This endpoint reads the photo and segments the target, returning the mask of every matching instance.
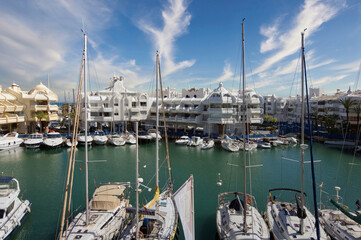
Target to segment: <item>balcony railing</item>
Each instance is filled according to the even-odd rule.
[[[208,121],[209,123],[222,124],[231,124],[235,123],[235,119],[233,118],[209,118]]]
[[[237,111],[235,109],[231,108],[208,108],[208,113],[212,113],[225,114],[233,114]]]
[[[58,114],[49,114],[48,117],[48,121],[58,121],[59,117]]]
[[[60,108],[56,105],[48,105],[48,110],[51,111],[58,111],[59,109]]]

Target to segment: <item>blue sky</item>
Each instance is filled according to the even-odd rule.
[[[277,0],[229,0],[225,1],[213,0],[165,0],[75,1],[64,0],[54,1],[39,0],[35,1],[0,1],[0,83],[5,89],[14,82],[20,85],[22,89],[28,90],[41,81],[46,85],[48,73],[50,77],[50,86],[59,96],[61,102],[64,98],[63,91],[70,92],[76,85],[79,77],[82,49],[82,34],[80,30],[84,22],[89,38],[89,50],[90,90],[101,90],[108,86],[111,76],[115,73],[125,77],[125,84],[129,89],[149,92],[153,90],[155,50],[160,50],[163,79],[166,85],[179,90],[188,87],[208,87],[215,89],[221,81],[227,89],[238,89],[241,64],[241,20],[245,18],[245,31],[247,87],[253,88],[262,95],[273,94],[284,97],[297,94],[299,82],[301,32],[306,28],[306,49],[308,73],[311,86],[324,88],[326,93],[333,93],[338,88],[346,90],[350,85],[352,89],[357,89],[357,77],[361,60],[361,1],[341,0],[321,1],[311,0],[299,1]]]

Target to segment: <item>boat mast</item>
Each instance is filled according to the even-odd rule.
[[[136,224],[137,222],[136,229],[137,229],[136,234],[136,239],[138,239],[139,231],[138,232],[139,218],[139,176],[138,169],[139,161],[138,150],[139,146],[138,139],[138,120],[136,123]]]
[[[309,127],[310,145],[310,149],[311,167],[313,191],[314,210],[315,212],[315,223],[316,229],[317,239],[320,239],[320,235],[319,216],[317,204],[316,184],[315,175],[314,163],[313,152],[313,147],[312,128],[310,114],[310,109],[309,98],[307,80],[307,72],[306,68],[304,50],[303,52],[303,59],[305,80],[306,96],[307,103],[308,123]],[[321,188],[320,193],[320,203],[321,203],[321,195],[322,191],[323,183],[321,183],[320,188]],[[321,208],[321,204],[320,204],[320,208]]]
[[[159,62],[159,53],[157,50],[156,55],[156,188],[159,188],[159,165],[158,166],[159,158],[159,138],[158,136],[159,128],[159,89],[158,83],[159,79],[159,74],[158,70]]]
[[[86,225],[90,224],[89,223],[89,205],[88,200],[89,202],[88,195],[88,145],[87,136],[88,132],[87,125],[88,125],[87,118],[87,35],[84,31],[84,57],[85,61],[84,66],[84,99],[85,119],[85,191],[86,211]]]
[[[247,196],[246,191],[247,193],[246,184],[246,149],[245,133],[246,135],[245,126],[246,128],[245,120],[246,122],[245,115],[246,108],[245,99],[245,63],[244,38],[244,19],[243,18],[242,23],[242,61],[243,75],[242,73],[243,79],[243,89],[242,106],[243,110],[242,112],[242,116],[243,132],[242,130],[243,138],[243,162],[244,168],[243,166],[244,182],[244,214],[243,212],[244,218],[244,223],[243,228],[244,226],[244,232],[247,232],[247,224],[246,220],[247,212]]]
[[[304,201],[304,147],[305,149],[304,140],[304,115],[305,111],[304,98],[304,67],[305,69],[304,62],[304,32],[301,33],[302,49],[302,61],[301,76],[302,74],[301,81],[301,92],[302,90],[301,97],[301,125],[301,207],[303,211]],[[299,230],[302,235],[304,234],[304,220],[302,217],[300,223],[300,228]]]

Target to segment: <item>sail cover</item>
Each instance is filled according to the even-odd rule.
[[[194,202],[193,179],[193,175],[191,175],[189,179],[177,190],[173,196],[182,224],[183,229],[185,238],[187,240],[194,240],[195,238],[195,233],[194,235],[195,230],[194,225]]]

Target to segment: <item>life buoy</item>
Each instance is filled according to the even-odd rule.
[[[252,199],[250,198],[248,198],[247,201],[248,204],[252,204]]]

